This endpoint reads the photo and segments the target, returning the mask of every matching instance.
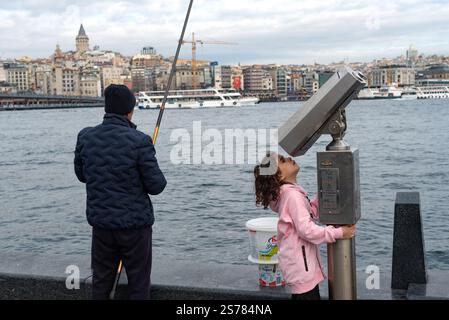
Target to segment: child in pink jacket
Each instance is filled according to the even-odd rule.
[[[326,278],[324,272],[319,251],[319,244],[326,243],[332,243],[339,239],[354,237],[355,231],[355,226],[346,227],[320,226],[315,223],[318,218],[318,203],[317,199],[309,201],[306,191],[297,183],[297,176],[300,168],[294,160],[272,153],[265,158],[260,165],[256,166],[254,171],[256,192],[256,204],[271,209],[279,214],[278,230],[279,264],[287,284],[291,287],[292,299],[309,300],[315,299],[319,300],[320,296],[318,284]]]

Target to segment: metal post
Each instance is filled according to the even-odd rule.
[[[335,198],[336,203],[327,202],[323,207],[335,209],[337,211],[325,213],[320,211],[320,217],[329,225],[334,225],[338,226],[342,225],[355,223],[358,219],[360,215],[359,171],[358,150],[351,150],[350,146],[343,140],[344,132],[336,127],[346,128],[344,113],[339,113],[343,120],[339,126],[338,122],[334,122],[334,127],[338,129],[333,136],[333,140],[327,147],[325,152],[319,153],[318,157],[321,163],[325,159],[330,163],[322,163],[321,166],[328,165],[331,167],[336,167],[339,169],[329,169],[336,175],[332,176],[329,173],[319,184],[320,193],[330,195],[335,194]],[[356,263],[355,248],[355,237],[348,239],[340,239],[333,243],[328,245],[328,278],[329,300],[357,300],[357,294]],[[335,189],[328,189],[331,184]]]
[[[355,247],[355,238],[350,239],[341,239],[332,244],[328,244],[328,275],[329,297],[330,300],[357,300],[357,291]]]

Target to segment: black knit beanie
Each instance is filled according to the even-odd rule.
[[[126,85],[120,85],[112,84],[106,88],[104,93],[105,97],[105,113],[112,113],[122,115],[130,114],[129,113],[135,109],[136,99],[134,95]]]

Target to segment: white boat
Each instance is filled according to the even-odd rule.
[[[417,89],[414,87],[410,87],[405,89],[402,91],[401,99],[408,100],[416,100],[418,95]]]
[[[449,87],[447,86],[425,86],[423,87],[417,87],[417,99],[445,99],[449,98]]]
[[[376,98],[376,94],[378,94],[378,90],[369,88],[362,88],[364,89],[360,90],[357,96],[358,99],[363,100],[367,99],[367,100],[371,99],[375,99]]]
[[[189,109],[206,108],[229,107],[234,107],[252,105],[259,103],[259,99],[256,97],[244,97],[237,91],[230,89],[219,89],[209,88],[211,89],[187,90],[178,90],[170,91],[166,103],[165,108],[170,109]],[[151,91],[149,92],[139,92],[138,99],[138,109],[159,109],[162,104],[165,92],[163,91]]]
[[[401,98],[402,92],[402,90],[398,88],[398,87],[394,85],[389,85],[391,86],[383,86],[379,88],[364,88],[358,93],[357,98],[360,100],[383,99],[397,99]]]
[[[379,90],[379,97],[377,98],[384,99],[398,99],[402,97],[402,90],[400,89],[395,85],[390,85],[388,86],[382,86]]]

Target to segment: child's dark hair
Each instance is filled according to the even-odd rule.
[[[261,164],[256,166],[254,170],[255,183],[256,206],[262,205],[266,209],[268,208],[271,201],[275,201],[279,198],[280,188],[283,183],[281,179],[281,174],[277,164],[278,158],[272,153],[268,153],[266,157],[262,160]],[[268,174],[264,172],[266,174],[261,174],[261,170],[266,169],[270,167],[272,161],[276,161],[275,167],[277,172],[272,172],[272,174]]]

